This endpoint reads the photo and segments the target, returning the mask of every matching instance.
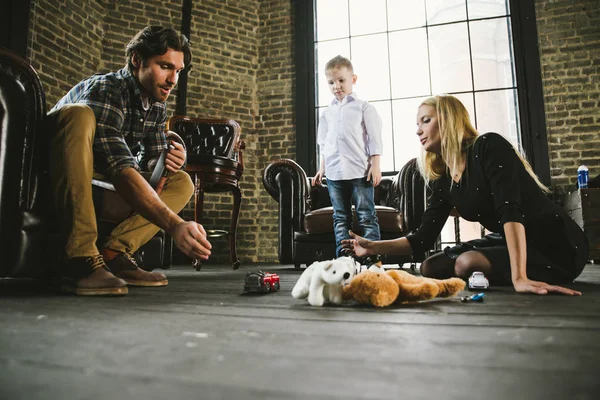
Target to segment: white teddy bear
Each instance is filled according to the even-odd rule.
[[[308,302],[313,306],[322,306],[327,302],[339,305],[342,303],[342,288],[344,284],[349,282],[357,272],[358,264],[350,257],[342,257],[332,260],[315,262],[306,268],[295,285],[292,291],[292,296],[297,299],[308,298]]]

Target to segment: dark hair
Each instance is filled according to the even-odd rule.
[[[127,67],[133,72],[134,66],[132,62],[132,58],[135,53],[144,64],[153,56],[165,54],[170,48],[176,51],[180,51],[184,53],[184,59],[185,69],[189,69],[191,64],[191,51],[189,42],[186,36],[177,32],[171,28],[166,28],[159,26],[148,26],[137,33],[126,46]]]

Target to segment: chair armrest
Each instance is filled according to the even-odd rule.
[[[374,188],[374,193],[375,201],[376,205],[391,207],[401,211],[400,204],[400,199],[401,195],[400,186],[398,185],[398,181],[399,173],[395,176],[384,176],[381,181],[379,185]]]
[[[303,219],[307,208],[307,198],[309,191],[309,182],[305,172],[297,163],[289,159],[282,159],[271,162],[266,168],[263,173],[263,184],[268,193],[279,203],[279,261],[284,264],[293,263],[293,241],[294,231],[304,231]]]

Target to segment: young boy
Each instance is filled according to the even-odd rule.
[[[381,182],[380,156],[382,152],[382,122],[375,108],[366,101],[359,99],[353,91],[353,86],[357,80],[350,59],[337,55],[326,64],[325,71],[329,87],[335,97],[320,118],[317,139],[321,154],[320,167],[312,182],[313,186],[321,184],[323,177],[327,173],[327,186],[334,212],[334,230],[336,241],[336,257],[350,255],[341,245],[341,240],[348,239],[353,220],[352,203],[355,207],[359,225],[363,232],[363,237],[373,240],[380,240],[380,231],[374,205],[374,187]],[[379,256],[371,256],[361,262],[368,265],[376,263],[381,264]]]

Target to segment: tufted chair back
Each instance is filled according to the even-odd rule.
[[[31,247],[38,249],[43,238],[43,212],[48,202],[41,198],[40,178],[46,166],[46,157],[43,151],[45,144],[44,123],[46,116],[46,103],[43,89],[37,74],[27,61],[4,48],[0,48],[0,228],[2,263],[0,267],[0,276],[9,276],[32,275],[26,268],[35,266],[40,251],[30,251]]]
[[[194,162],[195,157],[209,155],[215,157],[221,157],[237,161],[238,153],[240,146],[240,128],[238,122],[231,120],[219,120],[194,118],[183,116],[174,116],[169,119],[167,129],[178,133],[184,141],[187,148],[188,158],[188,162]]]

